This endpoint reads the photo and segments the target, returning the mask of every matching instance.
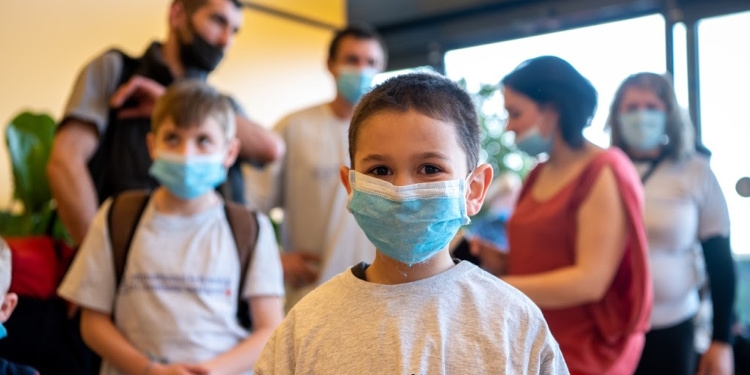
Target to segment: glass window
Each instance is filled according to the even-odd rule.
[[[742,40],[742,36],[750,35],[750,11],[736,14],[705,19],[698,26],[698,38],[702,139],[704,144],[712,151],[711,164],[727,200],[732,228],[731,233],[732,247],[735,254],[750,255],[750,231],[745,230],[750,224],[750,198],[740,197],[735,187],[738,180],[743,177],[750,176],[750,121],[747,114],[747,109],[750,98],[748,91],[750,87],[750,50]]]
[[[665,41],[665,22],[663,17],[657,14],[627,20],[485,45],[449,51],[445,57],[446,75],[455,80],[466,79],[468,91],[477,91],[482,84],[497,84],[500,79],[524,60],[542,55],[556,55],[568,61],[594,84],[599,94],[599,105],[591,126],[584,132],[588,140],[603,147],[609,146],[609,136],[603,129],[614,92],[619,84],[630,74],[642,71],[651,71],[661,73],[666,72]]]

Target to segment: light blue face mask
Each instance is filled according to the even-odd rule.
[[[225,181],[227,172],[223,165],[223,153],[208,155],[187,156],[166,152],[162,152],[157,155],[148,173],[176,196],[185,199],[192,199],[198,197],[221,184]]]
[[[654,110],[638,110],[640,111],[630,112],[619,115],[619,119],[621,126],[621,134],[624,142],[630,148],[637,151],[648,151],[658,148],[665,133],[666,121],[666,115],[664,111]]]
[[[7,329],[4,327],[3,323],[0,323],[0,339],[7,337]]]
[[[340,66],[338,69],[338,76],[336,82],[338,91],[349,103],[354,104],[358,103],[362,96],[371,88],[373,79],[376,74],[376,70],[371,68],[359,68],[347,66]]]
[[[552,139],[551,135],[545,138],[540,133],[538,127],[534,127],[525,132],[522,138],[517,137],[515,141],[516,148],[532,157],[535,157],[542,153],[548,153],[551,151],[552,143]]]
[[[351,170],[348,175],[352,191],[348,198],[347,207],[368,238],[379,251],[391,258],[410,266],[427,260],[447,246],[460,227],[469,223],[466,206],[466,181],[462,179],[416,184],[404,186],[395,186],[385,181]]]

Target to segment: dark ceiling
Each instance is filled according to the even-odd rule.
[[[667,15],[671,22],[682,21],[689,18],[698,19],[703,16],[746,9],[750,9],[750,0],[347,0],[348,18],[350,22],[366,22],[378,29],[386,41],[389,51],[389,70],[428,65],[441,69],[443,52],[452,49],[540,34],[660,12]]]

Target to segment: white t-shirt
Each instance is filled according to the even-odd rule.
[[[479,374],[569,374],[563,357],[538,307],[518,290],[468,262],[464,261],[433,277],[409,283],[393,285],[376,284],[359,279],[349,269],[313,291],[293,308],[266,344],[256,365],[256,374]]]
[[[115,291],[114,267],[107,224],[107,215],[111,203],[109,199],[102,206],[95,217],[79,252],[58,291],[59,295],[81,306],[107,314],[114,312],[116,326],[132,345],[142,352],[168,362],[198,362],[210,359],[234,347],[249,335],[237,322],[237,298],[240,275],[239,255],[222,205],[217,205],[205,211],[188,217],[165,215],[156,211],[152,202],[147,203],[132,242],[119,292]],[[258,214],[259,229],[257,241],[243,290],[245,298],[260,296],[283,296],[283,278],[279,255],[272,227],[267,217]],[[105,375],[120,373],[104,360],[100,374]]]
[[[726,201],[716,178],[711,170],[707,159],[697,154],[682,161],[662,160],[644,185],[645,201],[645,216],[654,294],[651,322],[653,328],[666,328],[689,319],[698,312],[699,304],[697,289],[705,278],[704,264],[701,241],[717,235],[725,236],[729,235],[729,219]],[[650,163],[636,163],[639,174],[645,173]]]
[[[266,212],[275,206],[284,209],[284,219],[281,232],[282,248],[290,250],[301,250],[321,256],[320,278],[314,287],[360,262],[372,262],[376,250],[346,208],[347,193],[340,180],[339,170],[342,165],[349,166],[348,141],[349,121],[337,118],[326,103],[291,114],[282,120],[273,129],[285,140],[287,152],[283,159],[261,170],[245,169],[248,202]],[[304,288],[300,290],[288,290],[287,307],[291,307],[312,288]]]

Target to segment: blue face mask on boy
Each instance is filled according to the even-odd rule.
[[[516,137],[515,146],[521,151],[533,157],[537,156],[542,153],[546,153],[549,154],[552,146],[552,136],[545,137],[541,135],[538,126],[530,129],[523,134],[523,138]]]
[[[376,70],[371,68],[358,68],[346,66],[342,66],[338,68],[338,77],[336,81],[337,89],[348,102],[355,105],[367,91],[371,88],[373,79],[376,73]]]
[[[348,175],[352,191],[348,198],[347,207],[368,238],[380,251],[389,257],[408,265],[425,261],[446,247],[461,226],[470,222],[466,207],[466,196],[467,183],[463,179],[415,184],[404,186],[395,186],[385,181],[351,170]]]
[[[155,159],[148,173],[176,196],[185,199],[192,199],[198,197],[221,184],[225,181],[227,172],[223,165],[223,153],[208,155],[201,155],[187,156],[166,152],[160,152]]]

